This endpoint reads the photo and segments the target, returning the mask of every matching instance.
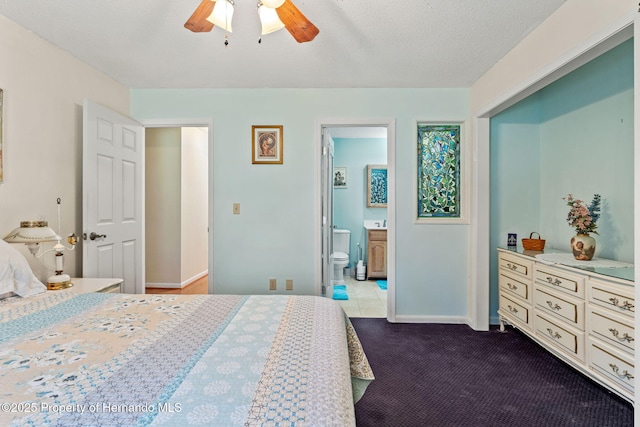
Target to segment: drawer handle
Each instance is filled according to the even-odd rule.
[[[511,270],[514,271],[512,270],[517,270],[517,265],[509,263],[507,263],[507,267]]]
[[[513,307],[510,305],[508,305],[508,308],[510,312],[514,313],[514,314],[518,312],[517,308]]]
[[[547,328],[547,331],[552,338],[556,339],[560,339],[561,337],[561,336],[558,332],[554,332],[551,328]]]
[[[632,310],[635,306],[627,300],[624,301],[622,305],[619,305],[619,301],[617,297],[613,297],[608,300],[614,305],[622,310]]]
[[[553,285],[558,286],[563,282],[556,278],[554,282],[553,278],[548,276],[547,278],[546,278],[549,283]]]
[[[630,380],[634,378],[635,377],[626,370],[623,371],[621,375],[619,372],[619,368],[614,364],[609,364],[609,365],[615,374],[620,378]]]
[[[507,283],[508,288],[515,291],[516,290],[518,289],[517,286],[510,283]]]
[[[610,328],[609,330],[615,338],[616,338],[620,341],[625,341],[630,342],[634,341],[634,338],[626,333],[621,337],[619,337],[619,332],[618,330],[614,328]]]
[[[559,311],[562,307],[557,304],[554,306],[552,301],[546,301],[550,308],[554,310],[558,310]]]

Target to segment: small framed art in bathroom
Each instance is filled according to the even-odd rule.
[[[367,165],[367,207],[372,208],[387,208],[387,165]]]
[[[266,125],[264,126],[252,126],[252,164],[283,164],[283,125]]]
[[[333,185],[335,189],[342,188],[347,188],[347,168],[345,167],[334,167],[334,183]]]

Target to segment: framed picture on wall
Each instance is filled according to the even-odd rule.
[[[387,208],[387,165],[367,165],[367,207],[380,208]]]
[[[334,167],[334,188],[347,188],[347,168],[345,167]]]
[[[252,126],[252,164],[283,164],[283,126],[279,125],[268,125],[266,126]]]

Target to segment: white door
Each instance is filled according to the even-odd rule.
[[[333,243],[333,168],[334,150],[333,139],[326,129],[322,127],[322,159],[321,172],[322,222],[322,294],[330,298],[333,296],[333,275],[334,269],[332,253]]]
[[[143,189],[144,129],[142,125],[131,119],[85,99],[83,109],[83,277],[104,277],[123,278],[123,293],[144,293],[143,227],[144,223]]]

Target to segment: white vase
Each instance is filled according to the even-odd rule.
[[[595,253],[596,245],[596,240],[592,237],[587,234],[578,234],[571,238],[571,246],[573,254],[576,260],[588,261],[592,259]]]

